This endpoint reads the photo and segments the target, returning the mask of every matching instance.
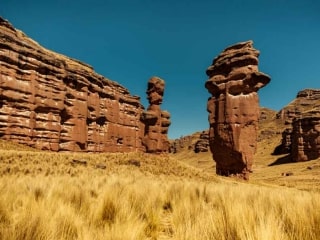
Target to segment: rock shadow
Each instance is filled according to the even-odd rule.
[[[289,154],[286,155],[277,159],[272,163],[271,163],[267,166],[273,166],[278,165],[291,163],[293,162],[292,159],[291,155]]]

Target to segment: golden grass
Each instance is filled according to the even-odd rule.
[[[1,177],[0,186],[1,191],[0,202],[0,239],[22,239],[26,240],[47,239],[179,239],[304,239],[317,239],[320,233],[320,194],[289,189],[264,187],[240,183],[215,183],[192,180],[175,180],[157,179],[153,176],[146,176],[137,172],[128,176],[114,174],[106,176],[81,176],[77,177],[61,176],[24,176],[18,177],[14,175]]]
[[[10,146],[3,143],[5,150],[0,150],[0,239],[50,240],[63,239],[109,239],[113,240],[148,239],[198,239],[284,239],[317,239],[320,235],[320,193],[313,191],[302,191],[297,189],[277,186],[266,186],[266,182],[254,179],[255,184],[236,181],[216,176],[208,171],[183,163],[169,155],[155,156],[141,153],[115,154],[55,153],[41,151],[13,150]],[[200,158],[206,158],[204,153]],[[264,165],[268,161],[262,161]]]

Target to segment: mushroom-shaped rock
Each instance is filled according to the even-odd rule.
[[[209,78],[204,85],[212,95],[208,100],[207,109],[209,113],[209,139],[210,149],[217,164],[216,169],[217,174],[226,176],[235,175],[244,179],[248,179],[252,166],[254,154],[256,150],[258,122],[259,116],[259,100],[257,91],[269,83],[271,77],[258,71],[258,63],[259,51],[253,48],[253,41],[239,43],[227,48],[217,57],[213,61],[212,65],[208,68],[206,72]]]

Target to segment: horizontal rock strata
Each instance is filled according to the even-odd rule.
[[[140,119],[144,109],[140,102],[139,97],[130,95],[127,89],[115,82],[95,73],[91,66],[48,50],[44,48],[20,31],[13,28],[11,24],[0,17],[0,138],[11,140],[40,149],[56,151],[81,151],[104,152],[124,152],[140,150],[145,151],[142,141],[144,134],[144,124]]]
[[[169,127],[171,123],[170,118],[170,113],[166,111],[161,110],[160,106],[162,103],[165,85],[165,81],[158,77],[153,77],[148,81],[147,94],[147,98],[150,104],[147,111],[143,112],[142,119],[145,125],[145,130],[144,134],[143,143],[146,149],[146,152],[153,153],[158,153],[169,152],[170,144],[167,136]]]
[[[320,108],[303,113],[300,117],[294,119],[292,125],[292,141],[291,152],[292,160],[296,162],[312,160],[316,159],[320,157]]]
[[[305,129],[313,128],[314,121],[310,119],[314,116],[318,116],[318,110],[316,110],[320,108],[320,89],[305,89],[300,91],[299,91],[295,99],[277,113],[277,118],[285,124],[286,128],[282,133],[282,139],[281,143],[275,150],[275,154],[279,154],[292,153],[293,157],[293,161],[305,161],[301,159],[309,159],[309,153],[303,157],[298,157],[298,155],[303,155],[302,152],[303,152],[302,148],[308,149],[307,143],[301,143],[301,137],[306,131]],[[300,151],[300,154],[297,154],[297,151]],[[300,137],[300,145],[298,140]],[[310,125],[308,128],[308,123]],[[314,143],[310,145],[314,145]]]
[[[270,82],[270,77],[258,71],[258,61],[259,51],[253,48],[253,42],[249,41],[236,44],[227,48],[217,57],[213,61],[212,65],[208,68],[206,72],[209,78],[204,85],[212,95],[208,100],[207,109],[209,113],[209,137],[210,147],[213,157],[217,164],[216,169],[217,174],[226,176],[235,175],[241,178],[248,179],[253,162],[253,157],[256,150],[259,113],[259,100],[257,91]]]

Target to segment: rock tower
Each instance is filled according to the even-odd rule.
[[[145,128],[143,142],[147,152],[152,153],[156,153],[169,152],[170,144],[167,137],[168,129],[171,123],[170,120],[170,116],[169,112],[161,110],[160,106],[162,103],[165,85],[165,81],[158,77],[152,77],[148,82],[147,91],[146,91],[148,102],[149,100],[149,106],[146,111],[142,114],[142,120],[145,124]]]
[[[213,158],[216,162],[216,173],[225,176],[235,175],[241,178],[248,179],[252,166],[254,154],[256,150],[259,113],[259,100],[257,91],[269,83],[271,77],[258,71],[258,63],[259,51],[253,48],[253,41],[249,41],[236,44],[227,48],[218,56],[213,61],[212,65],[208,68],[206,72],[209,78],[204,85],[212,95],[208,100],[207,109],[209,113],[209,143]]]

